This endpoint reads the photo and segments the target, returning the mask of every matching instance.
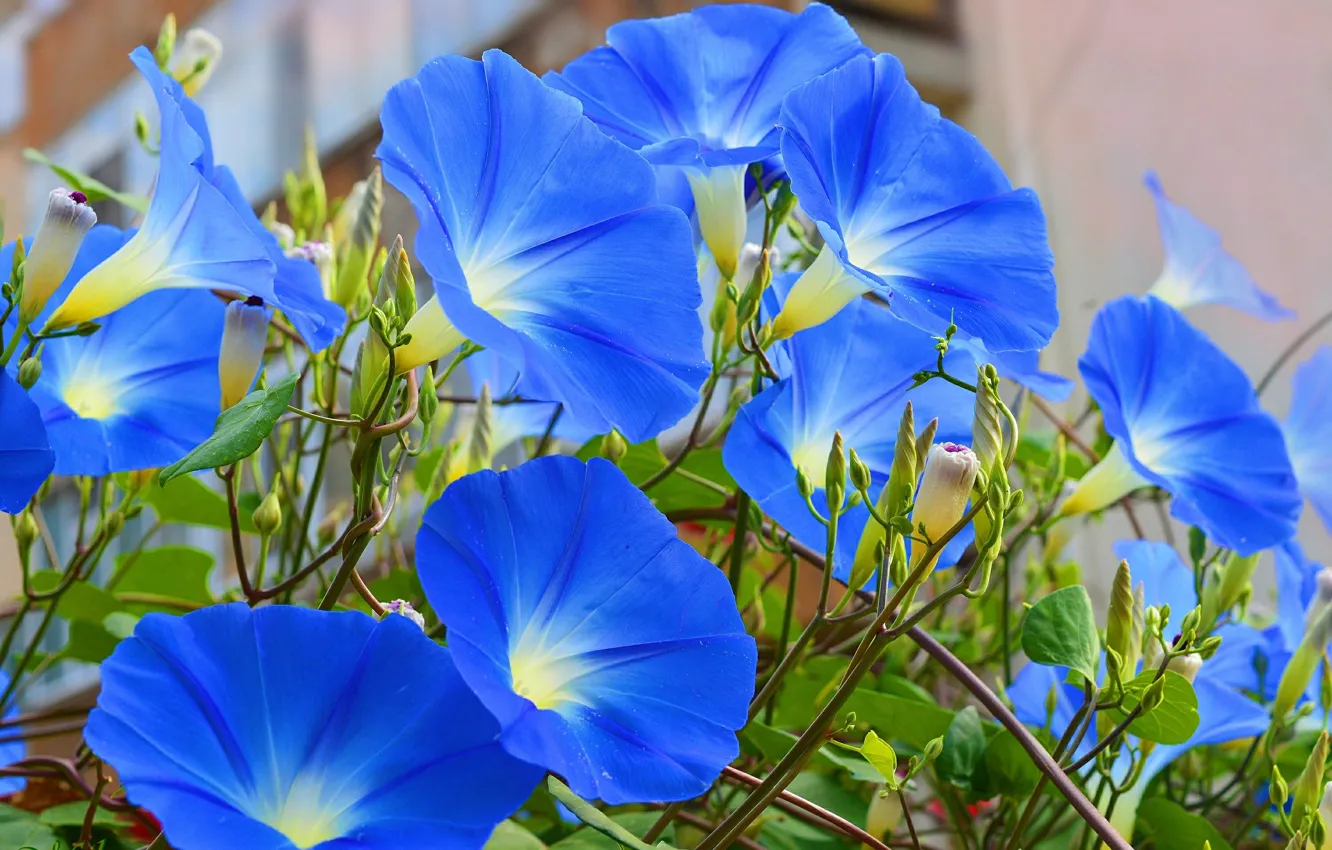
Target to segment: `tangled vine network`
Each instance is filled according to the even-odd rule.
[[[920,98],[896,57],[867,50],[842,16],[816,2],[800,13],[732,4],[613,25],[602,45],[539,79],[503,52],[436,58],[385,95],[377,166],[343,198],[329,198],[312,142],[278,203],[256,215],[231,169],[215,158],[206,115],[194,99],[221,53],[179,60],[174,19],[129,58],[154,96],[157,115],[128,116],[158,168],[150,196],[129,195],[65,168],[35,237],[5,244],[0,264],[0,507],[9,513],[23,579],[0,642],[0,846],[206,850],[817,848],[1321,848],[1327,845],[1332,574],[1306,559],[1293,538],[1306,499],[1332,528],[1332,348],[1322,348],[1295,371],[1291,415],[1278,424],[1258,397],[1328,317],[1316,321],[1257,384],[1184,315],[1194,304],[1222,304],[1269,321],[1294,318],[1148,173],[1167,260],[1151,290],[1102,305],[1078,365],[1082,388],[1038,364],[1060,321],[1045,215],[1034,191],[1014,187],[977,139]],[[1111,589],[1094,602],[1064,544],[1101,518],[1133,534],[1114,545]],[[58,665],[97,665],[97,704],[33,705],[29,688]],[[386,181],[413,205],[415,237],[380,232]],[[134,210],[136,230],[97,224],[92,203],[107,200]],[[1257,571],[1275,574],[1276,605],[1251,599]]]

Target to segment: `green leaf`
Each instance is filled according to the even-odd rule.
[[[954,712],[940,707],[926,704],[920,701],[858,688],[848,700],[844,712],[856,712],[858,721],[884,731],[890,740],[900,742],[921,751],[929,741],[946,734],[955,716]]]
[[[199,470],[219,468],[242,460],[257,451],[287,408],[301,375],[293,371],[271,387],[254,391],[218,417],[213,435],[180,460],[162,470],[159,476],[159,483],[164,485],[176,477]]]
[[[1022,629],[1022,648],[1032,662],[1053,666],[1065,666],[1080,673],[1088,680],[1095,681],[1100,647],[1091,600],[1084,586],[1074,586],[1058,590],[1039,600],[1028,613]]]
[[[1140,802],[1137,811],[1137,825],[1150,837],[1155,850],[1200,850],[1206,841],[1210,843],[1212,850],[1231,850],[1231,846],[1224,837],[1206,818],[1190,813],[1178,804],[1164,797],[1154,797]]]
[[[103,628],[111,635],[119,640],[123,640],[132,634],[140,619],[139,615],[121,611],[109,614],[102,624]]]
[[[497,826],[484,846],[483,850],[545,850],[546,846],[541,840],[519,824],[511,820],[504,820]]]
[[[890,789],[896,790],[900,781],[896,775],[897,765],[897,757],[893,748],[879,737],[872,729],[866,736],[860,750],[861,755],[874,767]]]
[[[111,655],[120,640],[100,624],[74,620],[70,625],[69,641],[60,653],[61,657],[71,660],[99,664]]]
[[[991,792],[1013,798],[1024,798],[1033,793],[1042,774],[1014,736],[1004,728],[989,740],[984,754],[985,782],[976,782],[977,787],[985,787]]]
[[[22,154],[28,161],[48,167],[64,181],[71,189],[83,192],[91,204],[109,198],[141,214],[147,213],[149,199],[143,196],[126,193],[115,190],[93,177],[57,164],[41,152],[33,148],[26,148]]]
[[[1180,674],[1166,670],[1163,700],[1157,707],[1139,716],[1128,727],[1129,732],[1145,740],[1167,745],[1182,744],[1191,737],[1200,723],[1196,694],[1190,682]],[[1122,708],[1108,710],[1115,723],[1121,722],[1130,711],[1139,704],[1144,693],[1155,677],[1156,670],[1144,672],[1125,685],[1125,700]]]
[[[35,848],[39,850],[48,850],[59,846],[59,838],[50,826],[41,822],[37,815],[10,806],[0,805],[0,847],[11,848]]]
[[[134,594],[205,605],[213,603],[214,599],[209,590],[209,577],[214,565],[214,556],[201,550],[185,546],[165,546],[140,552],[123,574],[114,591],[118,594]],[[125,610],[138,615],[152,611],[181,612],[179,607],[137,600],[123,603]],[[118,570],[123,568],[132,554],[126,553],[117,557],[116,564]]]
[[[422,493],[427,493],[431,485],[435,472],[445,455],[448,446],[437,446],[426,451],[417,457],[413,469],[413,476],[417,489]]]
[[[87,802],[81,801],[76,801],[52,806],[44,810],[39,817],[40,822],[52,827],[82,826],[85,820],[89,806]],[[94,825],[107,826],[116,826],[121,825],[121,820],[115,813],[99,808],[94,815]]]
[[[646,492],[661,512],[693,507],[716,507],[724,504],[726,497],[712,489],[673,473]],[[655,439],[647,442],[630,445],[618,466],[635,485],[643,483],[666,466],[668,461],[660,450]],[[736,484],[724,467],[719,449],[691,451],[679,468],[731,490],[735,490]],[[600,437],[591,440],[582,447],[577,454],[580,459],[587,460],[600,455]]]
[[[55,611],[58,615],[72,622],[102,623],[108,615],[122,610],[122,606],[111,594],[100,588],[85,582],[76,582],[67,588],[60,598]]]
[[[796,742],[796,736],[788,732],[770,727],[757,721],[751,721],[741,733],[742,740],[752,751],[768,762],[774,764],[781,760]],[[848,771],[856,781],[879,781],[879,772],[863,758],[828,747],[818,749],[810,761],[813,769]]]
[[[850,663],[848,658],[841,656],[822,655],[809,658],[799,664],[786,678],[777,697],[774,718],[776,725],[785,728],[805,728],[812,722],[820,707],[835,690]],[[781,609],[771,617],[776,618],[781,616]]]
[[[945,736],[943,750],[934,762],[939,778],[965,790],[971,790],[974,775],[984,758],[987,747],[987,737],[977,710],[972,706],[966,706],[954,718]]]
[[[225,497],[209,487],[205,481],[195,476],[180,476],[162,487],[146,489],[142,495],[143,501],[152,507],[158,518],[163,524],[179,524],[203,526],[230,530],[229,515]],[[243,533],[256,534],[257,530],[253,525],[250,512],[241,511],[238,516],[240,529]]]

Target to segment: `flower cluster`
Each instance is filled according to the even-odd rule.
[[[1073,396],[1073,382],[1038,365],[1060,322],[1046,220],[1033,190],[1014,187],[980,141],[920,97],[895,56],[873,53],[834,10],[813,2],[802,13],[730,4],[611,26],[604,45],[539,78],[502,51],[436,58],[386,93],[376,170],[332,202],[313,149],[277,206],[257,215],[214,147],[196,94],[222,56],[218,40],[198,31],[175,45],[174,23],[129,58],[155,96],[157,174],[136,229],[97,224],[84,185],[55,191],[38,233],[0,250],[0,508],[13,516],[24,595],[0,653],[7,664],[26,616],[45,617],[0,687],[0,723],[24,729],[0,754],[2,782],[96,775],[78,838],[91,847],[100,807],[126,813],[174,849],[480,847],[520,829],[525,847],[568,836],[568,817],[630,848],[664,836],[708,850],[754,841],[804,847],[786,812],[801,811],[835,838],[881,848],[902,821],[919,849],[911,812],[927,786],[964,847],[1061,827],[1046,782],[1108,847],[1127,848],[1137,819],[1178,804],[1163,771],[1198,748],[1261,738],[1269,768],[1315,705],[1332,703],[1332,672],[1317,686],[1332,628],[1327,581],[1293,541],[1305,498],[1332,528],[1332,348],[1298,368],[1290,417],[1279,425],[1242,369],[1181,311],[1221,303],[1268,320],[1293,318],[1150,173],[1167,259],[1152,290],[1103,305],[1078,366],[1091,404],[1075,424],[1048,407]],[[75,760],[24,758],[22,739],[48,718],[13,720],[24,684],[58,662],[100,663],[100,691]],[[1104,637],[1059,550],[1083,520],[1121,507],[1140,538],[1122,542]],[[1270,821],[1294,840],[1321,839],[1322,760],[1291,808]],[[226,531],[227,571],[200,549],[147,545],[161,527],[179,524]],[[1266,626],[1246,611],[1261,552],[1278,552],[1280,616]],[[1134,505],[1163,504],[1190,532],[1189,559],[1143,532]],[[385,180],[412,203],[419,231],[380,240]],[[947,672],[995,719],[935,704]],[[44,512],[65,491],[78,499],[76,524],[53,535]],[[39,659],[38,644],[55,615],[72,622],[68,647]],[[1002,796],[979,836],[965,805]],[[997,663],[1002,696],[968,669]],[[1046,413],[1056,432],[1027,431],[1029,407]],[[1214,770],[1178,800],[1209,800]],[[1018,557],[1031,539],[1042,542],[1041,571]],[[818,582],[802,585],[799,563],[819,567]],[[1247,758],[1232,786],[1252,791]],[[1017,639],[1030,662],[1013,675]]]

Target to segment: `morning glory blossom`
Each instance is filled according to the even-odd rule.
[[[1292,400],[1289,414],[1283,425],[1286,443],[1301,491],[1316,510],[1326,528],[1332,531],[1332,347],[1324,346],[1297,368],[1292,385]]]
[[[417,566],[425,593],[448,630],[449,644],[461,675],[504,726],[503,744],[511,754],[560,774],[577,794],[611,803],[683,800],[702,794],[739,751],[735,731],[745,725],[756,663],[756,642],[746,633],[725,575],[677,537],[675,528],[615,466],[597,457],[587,463],[565,456],[545,456],[503,473],[482,471],[457,480],[427,512],[417,539]]]
[[[789,93],[781,110],[781,155],[802,210],[816,223],[826,245],[793,289],[772,327],[780,338],[826,321],[856,297],[873,291],[886,299],[897,316],[937,336],[953,321],[969,336],[981,339],[991,351],[1043,349],[1058,324],[1052,257],[1040,202],[1030,189],[1014,190],[996,162],[975,137],[925,102],[907,80],[901,63],[894,56],[859,57]]]
[[[1182,522],[1201,527],[1214,542],[1245,556],[1288,540],[1294,534],[1302,503],[1280,428],[1260,407],[1246,374],[1203,333],[1192,326],[1176,309],[1151,295],[1122,297],[1104,306],[1094,320],[1087,350],[1078,363],[1087,388],[1101,410],[1106,431],[1116,440],[1111,450],[1081,481],[1059,512],[1066,516],[1106,507],[1138,487],[1156,485],[1172,494],[1171,515]]]
[[[724,277],[734,278],[745,234],[748,165],[777,157],[779,145],[778,117],[783,97],[795,87],[833,69],[853,57],[869,54],[845,19],[822,3],[812,3],[799,14],[759,5],[711,5],[669,17],[619,22],[607,31],[605,44],[574,60],[560,72],[550,72],[544,78],[548,85],[579,98],[588,117],[610,136],[636,150],[656,168],[664,199],[695,212],[699,229]]]
[[[230,847],[251,850],[396,850],[403,847],[481,848],[494,826],[524,803],[542,772],[506,754],[498,742],[500,727],[461,679],[447,649],[435,644],[408,617],[388,616],[378,622],[358,612],[332,613],[282,605],[258,608],[235,603],[210,607],[179,617],[148,613],[101,667],[101,692],[84,734],[90,748],[116,770],[131,802],[152,812],[161,821],[168,842],[180,848]]]
[[[0,369],[0,433],[5,437],[0,443],[0,511],[13,514],[22,511],[52,471],[55,460],[37,405],[7,371]]]
[[[415,251],[435,283],[435,293],[407,324],[412,341],[396,353],[399,372],[424,364],[453,351],[466,337],[493,351],[520,374],[517,390],[523,397],[562,402],[571,421],[600,433],[615,427],[634,443],[647,439],[679,420],[694,404],[707,373],[697,308],[701,300],[688,221],[678,209],[657,205],[653,170],[642,158],[596,129],[573,98],[549,88],[505,53],[490,49],[480,62],[457,56],[440,57],[389,91],[381,116],[385,136],[377,151],[387,179],[413,202],[420,224]]]

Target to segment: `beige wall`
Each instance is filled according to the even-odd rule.
[[[1049,217],[1059,280],[1062,326],[1049,352],[1051,366],[1073,375],[1096,308],[1122,293],[1146,291],[1160,270],[1162,256],[1152,202],[1140,179],[1145,169],[1156,168],[1169,194],[1222,232],[1225,245],[1247,265],[1259,283],[1301,314],[1297,322],[1270,324],[1222,307],[1194,309],[1189,314],[1253,376],[1260,375],[1295,333],[1332,307],[1332,49],[1332,6],[1322,0],[1112,0],[963,0],[974,95],[967,123],[991,146],[1016,180],[1039,190]],[[1084,563],[1110,566],[1109,543],[1124,531],[1112,527],[1084,536]],[[1332,540],[1309,509],[1300,536],[1315,557],[1332,561]],[[1282,418],[1289,399],[1289,369],[1263,399]],[[1332,345],[1332,330],[1319,338]]]

